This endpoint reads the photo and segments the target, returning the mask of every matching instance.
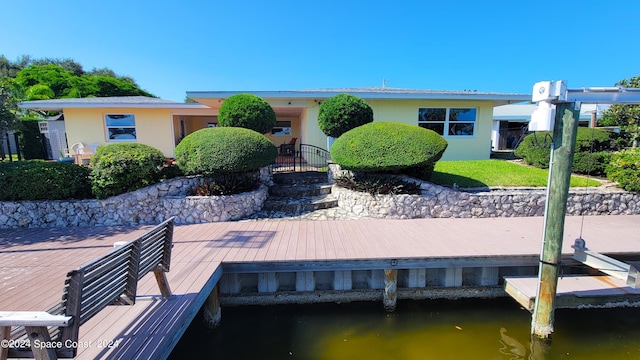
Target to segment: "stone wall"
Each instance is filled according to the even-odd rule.
[[[332,193],[338,200],[338,207],[362,217],[407,219],[412,218],[463,218],[543,216],[546,197],[545,190],[531,189],[497,189],[473,192],[459,191],[411,178],[405,176],[404,180],[418,183],[422,191],[422,195],[372,195],[333,186]],[[640,194],[626,192],[616,188],[601,189],[593,187],[588,189],[571,190],[567,202],[567,215],[619,215],[640,214]],[[335,168],[331,173],[340,173]]]
[[[260,210],[268,194],[268,186],[262,185],[255,191],[229,196],[187,196],[188,191],[205,180],[201,177],[185,177],[172,179],[132,192],[100,200],[93,199],[81,200],[0,202],[0,228],[55,227],[135,225],[140,224],[157,224],[174,215],[176,224],[187,224],[235,220],[251,215]],[[271,172],[266,168],[261,170],[261,184],[271,184]]]

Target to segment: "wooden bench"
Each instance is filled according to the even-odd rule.
[[[109,253],[69,272],[65,283],[61,302],[47,311],[0,311],[0,339],[2,343],[0,350],[0,360],[5,360],[9,357],[29,357],[37,359],[51,359],[76,357],[79,338],[79,328],[91,318],[108,305],[131,305],[135,303],[138,281],[149,272],[153,272],[163,297],[167,298],[172,295],[166,276],[170,268],[170,262],[173,232],[173,217],[136,239],[121,245]]]

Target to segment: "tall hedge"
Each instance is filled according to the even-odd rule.
[[[137,143],[117,143],[99,147],[91,160],[92,170],[90,178],[94,195],[98,198],[105,198],[136,190],[155,183],[159,181],[165,157],[162,152],[148,145]]]
[[[373,122],[373,111],[369,105],[362,99],[356,96],[348,94],[340,94],[324,100],[319,108],[318,123],[320,128],[325,135],[336,138],[340,137],[343,133],[362,125]]]
[[[573,166],[573,171],[577,173],[595,175],[597,176],[604,175],[605,168],[609,161],[611,152],[617,149],[617,144],[612,139],[611,133],[601,129],[580,127],[577,132],[576,143]],[[537,132],[527,135],[520,144],[515,151],[515,155],[523,159],[527,164],[541,168],[548,168],[549,164],[551,149],[550,147],[553,136],[552,132],[546,131],[544,132]]]
[[[19,136],[20,150],[26,160],[37,159],[45,159],[46,155],[38,123],[42,119],[30,118],[22,118],[19,125],[19,130],[20,134]],[[57,157],[57,154],[53,155]]]
[[[336,140],[330,151],[333,160],[345,169],[362,172],[414,172],[418,168],[422,178],[428,178],[435,164],[442,156],[448,145],[447,141],[441,136],[433,131],[412,125],[390,122],[373,122],[353,129],[345,133]]]
[[[219,111],[218,119],[220,126],[227,127],[239,127],[253,130],[261,134],[269,132],[276,125],[276,116],[272,107],[264,99],[252,94],[238,94],[230,97],[224,101]]]
[[[185,174],[196,174],[211,175],[225,173],[238,173],[254,171],[273,163],[277,155],[277,149],[269,139],[255,131],[247,129],[234,127],[204,128],[188,135],[179,143],[175,150],[176,161]]]
[[[91,187],[89,181],[89,169],[72,163],[56,162],[48,162],[36,160],[4,163],[0,161],[0,201],[41,200],[52,200],[81,199],[91,197]]]

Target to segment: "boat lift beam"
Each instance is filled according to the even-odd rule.
[[[574,250],[573,259],[601,272],[624,281],[626,281],[627,286],[634,288],[640,288],[640,278],[638,275],[638,270],[633,266],[599,253],[589,250],[586,246],[585,239],[577,238],[572,246]]]

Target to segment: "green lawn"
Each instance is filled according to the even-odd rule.
[[[509,186],[536,187],[546,187],[548,179],[548,170],[539,169],[502,160],[473,160],[469,161],[440,161],[436,163],[435,170],[430,181],[437,184],[451,186],[455,183],[461,188]],[[585,187],[587,184],[587,179],[583,177],[572,176],[571,181],[571,187]],[[594,179],[590,179],[588,186],[601,186],[600,182]]]

